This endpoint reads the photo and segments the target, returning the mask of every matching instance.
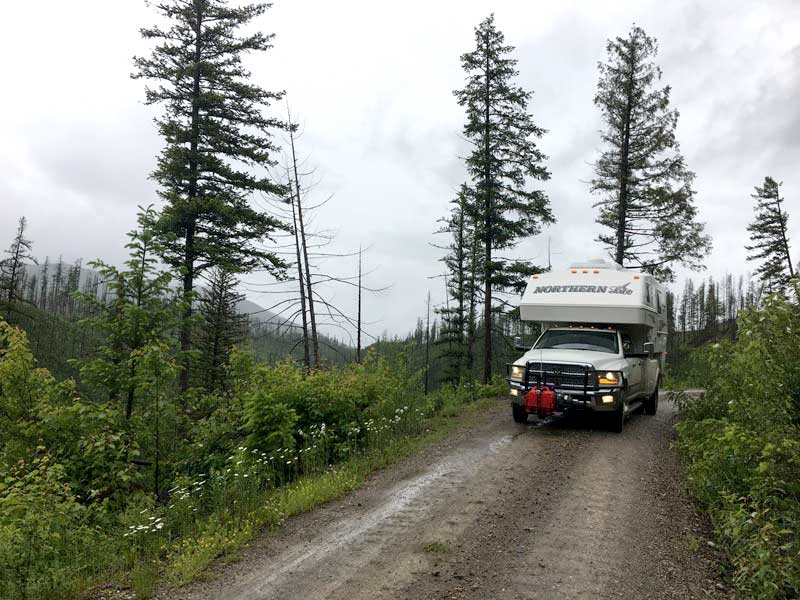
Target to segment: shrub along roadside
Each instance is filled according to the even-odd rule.
[[[264,526],[276,526],[288,516],[341,495],[359,485],[367,473],[411,453],[421,445],[447,432],[470,399],[499,393],[497,388],[474,386],[442,389],[423,396],[418,377],[398,361],[390,363],[372,355],[362,364],[305,375],[294,365],[258,366],[248,354],[236,354],[230,366],[231,389],[223,396],[198,393],[176,394],[174,361],[163,344],[151,344],[137,350],[135,390],[144,403],[130,420],[111,402],[83,397],[72,381],[58,382],[44,369],[37,369],[23,332],[0,322],[0,598],[50,598],[79,596],[96,583],[117,580],[132,584],[139,597],[148,597],[162,575],[172,584],[190,581],[216,557],[232,552]],[[476,414],[483,405],[474,404],[467,411]]]
[[[710,513],[719,540],[731,561],[733,586],[743,597],[764,599],[800,597],[800,391],[800,307],[780,294],[767,297],[762,307],[743,310],[739,318],[739,341],[709,347],[697,355],[703,364],[715,366],[705,371],[705,396],[693,400],[680,392],[675,396],[681,415],[677,428],[679,449],[687,464],[690,489]]]
[[[303,477],[283,487],[266,492],[262,495],[256,508],[237,521],[233,527],[224,528],[224,536],[216,525],[218,516],[208,522],[196,538],[186,541],[181,551],[170,556],[166,569],[167,584],[180,585],[192,581],[217,557],[235,556],[237,550],[260,530],[279,526],[285,519],[341,497],[361,486],[369,475],[419,451],[479,417],[496,402],[492,389],[487,389],[480,395],[493,394],[467,406],[461,401],[446,404],[447,414],[438,414],[424,420],[420,434],[394,436],[381,446],[375,446],[357,454],[342,464],[325,470],[318,474]]]

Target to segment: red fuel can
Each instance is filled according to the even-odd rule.
[[[526,412],[530,413],[534,413],[543,418],[552,415],[555,410],[556,398],[555,393],[549,387],[542,387],[534,386],[525,396],[525,402]]]

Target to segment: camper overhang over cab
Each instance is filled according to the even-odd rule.
[[[520,302],[520,316],[522,320],[539,322],[552,325],[563,323],[637,325],[661,329],[666,326],[666,290],[650,275],[627,270],[610,261],[595,260],[583,263],[576,263],[564,271],[545,273],[531,277]]]

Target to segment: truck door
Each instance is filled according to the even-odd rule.
[[[646,382],[645,369],[645,360],[641,358],[629,358],[629,371],[627,396],[628,400],[633,399],[642,394]]]
[[[638,396],[642,393],[645,383],[645,374],[644,365],[645,361],[640,355],[636,356],[636,348],[634,348],[632,339],[628,335],[622,334],[624,355],[628,364],[627,389],[626,395],[629,400]]]

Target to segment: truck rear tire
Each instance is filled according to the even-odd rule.
[[[528,419],[528,415],[523,405],[512,404],[512,413],[514,422],[518,423],[523,424],[527,423]]]
[[[658,405],[658,398],[659,390],[657,384],[653,393],[644,403],[644,413],[647,415],[655,415],[657,411]]]

